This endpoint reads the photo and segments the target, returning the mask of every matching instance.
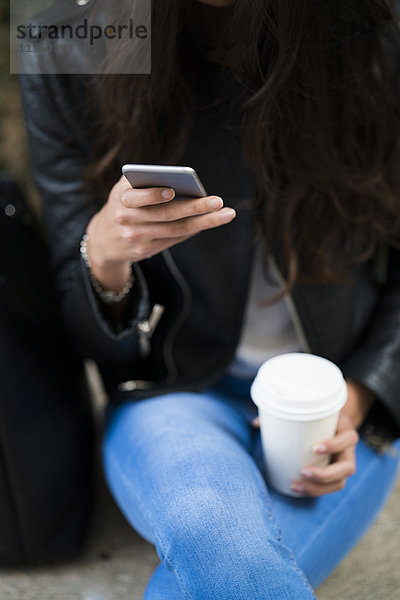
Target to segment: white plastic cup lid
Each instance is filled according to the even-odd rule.
[[[345,403],[347,398],[347,387],[341,370],[332,362],[322,357],[307,353],[286,353],[272,357],[261,365],[253,382],[250,391],[253,401],[259,408],[277,416],[292,420],[312,420],[326,417],[339,411]]]

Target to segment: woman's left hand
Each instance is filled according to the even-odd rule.
[[[320,442],[314,449],[317,454],[326,454],[331,455],[331,461],[326,467],[318,467],[310,465],[303,468],[301,472],[301,477],[293,482],[292,489],[307,496],[316,497],[343,489],[347,480],[356,470],[355,448],[359,438],[356,428],[360,425],[371,407],[375,399],[374,395],[369,389],[355,381],[347,381],[348,399],[344,407],[340,412],[336,434],[333,438]],[[251,422],[254,427],[260,427],[258,417]]]
[[[346,413],[342,412],[339,415],[337,430],[335,437],[320,443],[315,447],[314,451],[320,455],[326,454],[331,455],[331,460],[330,464],[324,467],[308,466],[302,469],[301,474],[301,479],[295,480],[292,485],[292,489],[305,495],[315,497],[340,490],[344,488],[348,477],[354,474],[356,469],[355,448],[359,438],[358,434],[352,421]]]

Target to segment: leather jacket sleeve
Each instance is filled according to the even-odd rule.
[[[361,382],[375,393],[379,400],[374,407],[366,425],[367,429],[374,429],[377,435],[388,439],[400,436],[400,249],[392,246],[388,248],[386,280],[382,283],[378,302],[368,324],[355,347],[347,359],[340,365],[346,377]]]
[[[117,333],[104,317],[99,303],[93,291],[84,262],[80,255],[80,241],[99,201],[104,203],[104,199],[88,198],[85,188],[85,170],[89,161],[90,152],[87,133],[79,124],[80,103],[84,102],[84,93],[80,94],[78,76],[71,76],[74,85],[67,86],[65,76],[47,75],[21,75],[20,81],[25,119],[30,144],[33,175],[42,199],[44,218],[62,314],[74,346],[81,355],[102,362],[110,360],[133,361],[138,354],[138,341],[135,328],[143,308],[143,280],[138,267],[132,302],[131,316],[123,330]]]

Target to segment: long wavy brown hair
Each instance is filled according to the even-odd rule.
[[[396,8],[391,0],[233,0],[226,15],[223,39],[231,68],[247,89],[246,97],[240,98],[241,132],[246,160],[254,175],[258,191],[254,204],[263,225],[266,254],[279,247],[287,270],[287,291],[298,281],[317,284],[342,281],[348,266],[369,260],[382,242],[400,247],[400,78],[399,74],[400,38]],[[123,152],[144,162],[178,164],[190,130],[192,94],[188,66],[189,57],[203,50],[195,25],[194,0],[153,0],[152,15],[152,75],[107,75],[97,84],[95,98],[100,117],[97,142],[90,178],[110,189],[120,166],[117,161]],[[131,2],[124,3],[134,10],[135,1]]]

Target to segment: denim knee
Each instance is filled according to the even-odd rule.
[[[229,497],[214,486],[206,485],[197,485],[188,490],[176,491],[175,500],[167,508],[165,520],[162,526],[162,537],[165,541],[164,554],[175,555],[181,552],[184,556],[193,551],[197,554],[204,552],[209,553],[211,548],[220,557],[224,555],[233,555],[238,559],[248,560],[254,558],[259,549],[263,552],[267,544],[275,545],[279,539],[279,530],[267,513],[267,509],[261,511],[259,507],[249,506],[246,502],[247,498],[245,494],[233,494]]]
[[[227,503],[226,498],[214,488],[204,487],[203,489],[195,488],[190,495],[185,492],[179,496],[173,506],[168,507],[169,522],[163,524],[162,538],[162,547],[158,547],[159,555],[169,570],[173,572],[184,587],[188,586],[195,591],[194,597],[231,598],[267,598],[274,597],[274,591],[282,585],[282,577],[287,579],[286,585],[290,588],[295,577],[307,591],[305,598],[313,597],[307,582],[295,563],[292,551],[280,542],[277,529],[266,514],[261,515],[257,509],[253,514],[250,506],[247,511],[243,499]],[[268,588],[272,596],[265,593]]]

